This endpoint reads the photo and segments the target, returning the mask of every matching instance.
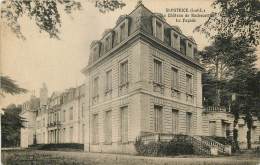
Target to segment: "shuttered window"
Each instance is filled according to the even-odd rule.
[[[126,61],[120,64],[120,85],[123,85],[127,83],[128,81],[128,61]]]
[[[154,59],[154,82],[161,84],[162,82],[162,62],[158,60]]]
[[[162,111],[162,107],[160,106],[154,106],[154,126],[155,132],[162,132],[163,130],[163,120]]]
[[[128,142],[128,107],[122,107],[121,110],[121,114],[120,112],[121,118],[120,116],[121,120],[121,125],[120,123],[121,127],[121,133],[120,131],[121,135],[121,139],[122,143]]]

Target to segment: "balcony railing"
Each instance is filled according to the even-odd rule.
[[[207,106],[209,107],[205,107],[205,111],[208,112],[228,112],[226,108],[221,106]]]
[[[51,127],[60,127],[61,126],[61,122],[59,121],[53,121],[55,122],[48,123],[48,125],[46,126]]]

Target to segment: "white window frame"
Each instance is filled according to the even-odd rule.
[[[126,59],[122,61],[119,63],[119,85],[120,87],[127,86],[129,82],[129,63],[128,59]],[[124,74],[125,79],[124,77],[124,82],[122,82],[122,65],[125,64],[126,62],[126,67],[127,65],[126,70],[128,72],[124,72],[128,74],[125,76]]]
[[[163,70],[164,72],[163,67],[163,61],[157,58],[153,58],[153,82],[157,84],[162,85],[163,83]],[[156,78],[157,80],[156,76],[155,71],[155,61],[157,61],[161,63],[161,68],[160,73],[161,71],[160,80],[162,82],[157,82]]]

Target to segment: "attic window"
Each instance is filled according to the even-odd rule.
[[[174,34],[174,38],[177,39],[178,37],[178,35],[176,34]]]
[[[125,39],[126,33],[126,29],[125,31],[126,27],[125,29],[125,23],[123,23],[120,27],[120,42],[121,42]]]
[[[162,37],[162,23],[161,23],[158,21],[156,21],[156,37],[160,39],[160,40],[164,39]]]
[[[193,46],[189,43],[188,42],[188,47],[191,48]]]

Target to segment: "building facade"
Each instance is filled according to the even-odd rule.
[[[34,97],[29,101],[25,102],[22,107],[23,109],[21,116],[28,121],[24,123],[25,127],[21,129],[21,147],[27,147],[33,144],[63,143],[84,143],[83,139],[85,135],[85,123],[84,118],[86,109],[85,108],[85,85],[83,85],[73,88],[68,89],[63,92],[55,92],[48,98],[48,91],[46,85],[42,85],[44,86],[40,90],[40,98]]]
[[[89,135],[86,141],[86,149],[95,152],[135,152],[133,144],[137,137],[147,133],[166,133],[196,135],[201,135],[202,107],[202,97],[201,74],[203,69],[196,58],[197,46],[193,38],[185,36],[178,27],[172,26],[167,23],[161,14],[153,13],[140,3],[129,15],[120,16],[114,28],[105,31],[101,40],[92,42],[91,47],[91,52],[88,65],[82,70],[86,77],[86,85],[87,103],[89,114],[88,118],[89,122],[88,131]]]
[[[22,132],[22,141],[22,146],[27,146],[34,143],[83,143],[85,151],[94,152],[135,153],[134,143],[137,137],[149,135],[169,135],[182,134],[197,137],[208,136],[227,137],[232,135],[234,116],[224,109],[207,107],[203,109],[202,102],[202,85],[201,78],[203,69],[197,57],[197,44],[192,37],[185,36],[177,26],[169,25],[161,14],[152,12],[140,3],[130,14],[119,17],[114,28],[105,30],[100,40],[93,41],[90,46],[90,52],[88,64],[82,71],[86,78],[85,84],[59,93],[55,91],[49,98],[46,84],[40,91],[40,96],[37,106],[29,108],[26,101],[22,116],[32,121]],[[260,130],[260,122],[255,117],[252,132],[252,142],[259,142]],[[247,128],[242,119],[238,122],[240,142],[245,142]]]

